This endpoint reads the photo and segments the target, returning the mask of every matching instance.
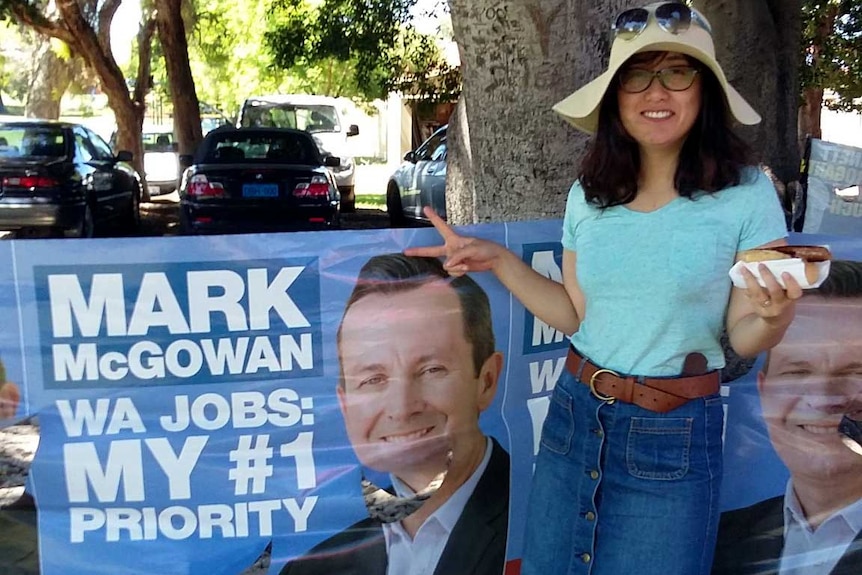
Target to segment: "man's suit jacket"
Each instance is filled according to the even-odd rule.
[[[779,573],[781,555],[784,544],[784,495],[755,504],[746,508],[723,513],[721,517],[712,575],[775,575]],[[860,532],[829,575],[862,575],[862,532]]]
[[[508,453],[493,439],[493,447],[490,461],[465,506],[449,537],[433,575],[503,575],[508,527],[510,459]],[[379,520],[368,518],[357,523],[316,546],[305,555],[290,562],[281,570],[281,575],[386,575],[388,561],[382,524]]]

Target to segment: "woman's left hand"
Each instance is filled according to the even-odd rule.
[[[802,296],[803,291],[799,284],[792,275],[786,272],[782,274],[783,287],[766,265],[760,264],[758,270],[766,286],[760,286],[756,277],[748,269],[742,268],[741,273],[746,283],[745,294],[751,304],[753,311],[767,323],[788,324],[792,319],[795,308],[795,301]]]

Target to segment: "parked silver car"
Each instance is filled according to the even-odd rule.
[[[437,130],[417,148],[407,153],[404,157],[404,161],[390,177],[387,187],[387,207],[392,227],[400,227],[406,225],[410,220],[427,221],[422,209],[428,205],[444,218],[446,217],[446,204],[445,197],[447,157],[447,125]]]

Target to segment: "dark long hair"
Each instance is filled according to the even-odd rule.
[[[702,98],[700,112],[682,147],[674,183],[681,197],[691,197],[699,190],[712,193],[741,182],[744,167],[754,164],[752,152],[745,142],[734,133],[730,126],[730,115],[720,83],[708,68],[692,58],[686,57],[698,70],[702,84]],[[587,201],[603,208],[629,203],[636,197],[640,163],[638,144],[626,131],[619,116],[617,92],[618,75],[610,85],[601,103],[598,129],[582,161],[579,176]],[[646,52],[634,56],[631,61],[651,63],[664,56],[661,52]]]

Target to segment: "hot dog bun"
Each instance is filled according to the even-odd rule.
[[[744,251],[739,254],[739,260],[745,262],[762,262],[789,259],[801,259],[805,266],[805,276],[809,283],[815,283],[820,275],[816,263],[831,260],[831,253],[825,246],[808,246],[779,246],[761,249],[753,249]]]
[[[739,254],[739,260],[748,263],[764,261],[768,261],[786,259],[790,259],[793,257],[787,254],[771,249],[752,249],[744,251]]]

